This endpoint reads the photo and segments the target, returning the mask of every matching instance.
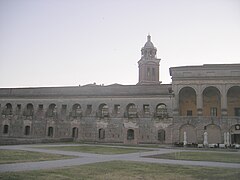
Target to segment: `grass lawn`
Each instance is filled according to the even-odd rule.
[[[44,161],[51,160],[66,159],[73,158],[73,156],[69,156],[53,154],[43,153],[26,151],[18,150],[0,150],[0,164],[12,163],[29,162]]]
[[[37,148],[52,149],[56,150],[73,151],[82,152],[86,153],[103,154],[111,155],[114,154],[120,154],[131,153],[147,151],[149,150],[138,148],[128,148],[114,147],[96,146],[86,146],[82,145],[80,146],[52,146],[46,147],[48,146],[39,147]]]
[[[189,166],[169,165],[145,163],[141,163],[120,161],[110,161],[112,162],[97,163],[88,165],[78,166],[74,166],[66,168],[47,170],[28,171],[22,172],[0,173],[0,179],[4,180],[9,179],[13,180],[18,179],[30,180],[31,179],[38,180],[42,179],[47,180],[52,180],[59,179],[57,180],[76,179],[90,179],[103,180],[107,179],[116,180],[135,180],[167,179],[219,179],[227,179],[229,180],[234,179],[238,179],[240,175],[240,171],[237,169],[222,168],[202,167]]]
[[[149,157],[163,159],[183,160],[204,161],[210,161],[219,162],[236,163],[240,163],[240,153],[233,153],[215,152],[175,152],[177,153],[159,154],[160,155],[147,156]]]

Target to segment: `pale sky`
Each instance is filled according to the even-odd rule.
[[[171,83],[169,72],[169,67],[210,64],[240,63],[240,0],[0,0],[0,87],[32,87],[55,86],[75,86],[93,83],[107,85],[117,83],[126,85],[138,83],[138,61],[141,56],[141,50],[147,39],[147,34],[151,35],[153,44],[157,49],[157,57],[161,58],[160,67],[160,80],[164,83]]]

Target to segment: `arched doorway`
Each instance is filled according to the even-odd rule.
[[[30,126],[25,126],[24,135],[28,136],[29,134],[30,136]]]
[[[72,136],[73,138],[77,138],[78,136],[78,129],[79,128],[76,127],[72,128]]]
[[[48,137],[53,137],[53,129],[54,131],[53,127],[48,127]]]
[[[134,130],[132,129],[128,129],[127,132],[127,140],[134,140]]]

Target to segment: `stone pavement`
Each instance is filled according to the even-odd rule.
[[[155,163],[162,164],[184,165],[195,166],[221,167],[230,168],[236,168],[240,169],[240,164],[236,163],[222,163],[218,162],[196,161],[175,160],[161,159],[147,158],[143,156],[161,154],[175,152],[177,153],[182,151],[186,151],[188,150],[176,149],[152,148],[153,151],[123,154],[109,155],[94,154],[77,152],[67,151],[53,150],[36,148],[42,145],[14,145],[12,146],[0,146],[0,149],[7,149],[20,150],[40,152],[65,155],[75,156],[77,157],[72,159],[56,160],[49,161],[33,162],[20,163],[8,164],[4,164],[0,165],[0,172],[6,172],[23,171],[32,170],[49,169],[54,168],[67,167],[77,165],[92,164],[90,163],[104,162],[116,160],[132,161],[139,162]],[[79,146],[79,144],[62,144],[65,146]],[[115,146],[115,147],[128,148],[136,148],[134,147]],[[44,146],[58,146],[56,145],[48,145],[44,144]],[[145,149],[142,146],[141,149]],[[106,146],[108,145],[103,145]]]

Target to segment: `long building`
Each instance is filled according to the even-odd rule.
[[[107,86],[92,84],[83,86],[67,87],[16,88],[0,88],[0,140],[3,142],[18,139],[33,141],[42,140],[38,142],[56,141],[62,139],[68,139],[76,141],[91,142],[119,143],[132,144],[142,143],[175,144],[193,145],[200,144],[240,144],[240,64],[208,64],[200,66],[194,66],[174,67],[170,68],[170,74],[172,78],[172,84],[161,84],[159,77],[159,70],[160,60],[156,56],[157,50],[151,41],[151,36],[148,34],[147,41],[141,51],[141,58],[138,62],[139,68],[139,82],[135,85],[125,85],[115,84]]]

